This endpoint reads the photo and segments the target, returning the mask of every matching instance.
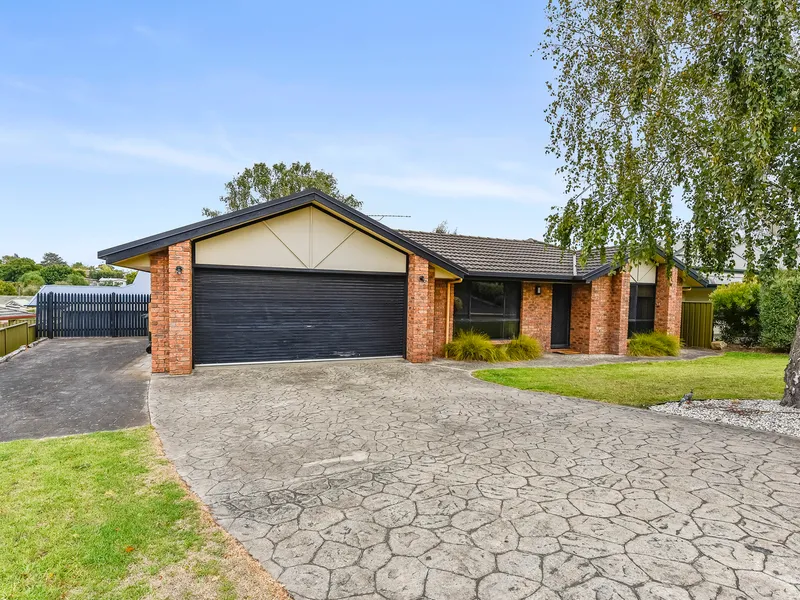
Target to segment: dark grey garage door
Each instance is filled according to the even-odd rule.
[[[194,307],[193,340],[195,364],[368,357],[402,356],[404,352],[405,324],[405,276],[205,268],[196,267],[194,274]]]

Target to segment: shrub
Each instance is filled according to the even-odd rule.
[[[492,343],[487,334],[477,332],[473,330],[467,331],[460,331],[451,342],[445,345],[445,356],[456,360],[465,361],[475,361],[496,362],[505,358],[505,352],[503,348]]]
[[[61,281],[65,281],[73,271],[69,266],[56,264],[45,267],[39,270],[39,273],[47,284],[54,284]]]
[[[73,272],[67,277],[66,281],[69,285],[80,286],[87,286],[89,285],[88,281],[85,276],[78,272]]]
[[[738,343],[746,345],[752,345],[758,343],[760,336],[759,303],[761,285],[756,282],[730,283],[719,287],[710,295],[714,310],[714,322],[720,327],[722,339],[729,343]]]
[[[0,281],[0,295],[13,295],[13,296],[17,295],[17,287],[12,283],[5,281]]]
[[[796,271],[780,271],[762,285],[759,307],[761,326],[761,342],[764,346],[778,350],[786,350],[790,348],[795,335],[800,309],[800,274]]]
[[[678,337],[661,332],[652,332],[648,333],[636,333],[628,342],[628,355],[633,356],[678,356],[680,351],[680,341]]]
[[[29,271],[22,275],[18,280],[25,286],[41,286],[45,285],[45,281],[43,277],[36,271]]]
[[[522,334],[518,338],[511,340],[505,347],[505,351],[509,360],[515,361],[518,360],[529,360],[538,358],[542,356],[542,347],[538,340]]]

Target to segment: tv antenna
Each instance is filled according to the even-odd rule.
[[[410,218],[410,215],[383,214],[368,214],[367,216],[374,218],[380,222],[383,218]]]

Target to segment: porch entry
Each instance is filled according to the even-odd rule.
[[[570,320],[571,306],[572,286],[568,284],[553,284],[552,309],[551,332],[551,348],[556,349],[570,348]]]

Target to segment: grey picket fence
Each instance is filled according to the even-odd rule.
[[[60,337],[125,337],[146,336],[148,332],[147,314],[150,294],[128,294],[110,293],[106,294],[88,293],[63,293],[49,292],[37,299],[36,322],[37,333],[39,337],[55,338]]]

